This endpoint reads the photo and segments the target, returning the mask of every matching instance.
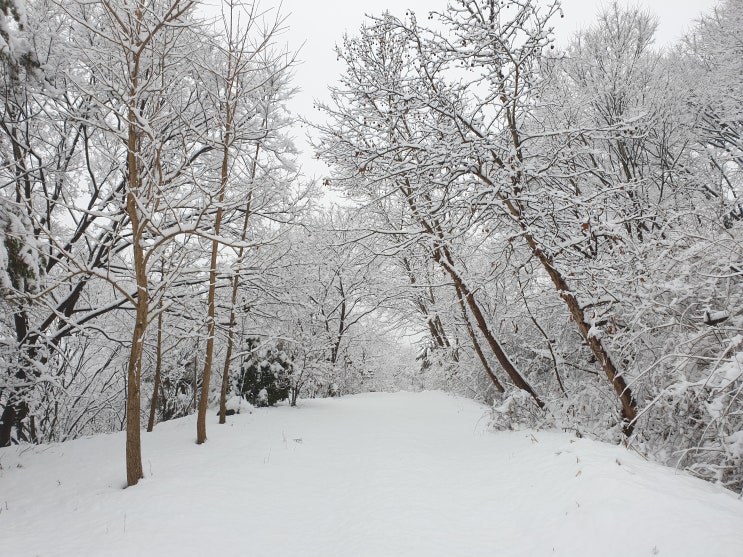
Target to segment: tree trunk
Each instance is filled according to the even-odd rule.
[[[142,349],[147,317],[146,308],[143,312],[144,304],[138,303],[136,321],[134,329],[127,374],[127,391],[126,452],[127,486],[136,485],[143,476],[141,453],[140,424],[140,386]]]
[[[127,486],[136,485],[143,476],[141,457],[140,422],[140,412],[141,408],[140,393],[141,368],[143,345],[147,324],[149,310],[148,283],[145,265],[145,258],[141,240],[140,220],[134,194],[130,191],[127,195],[127,206],[132,224],[133,234],[133,250],[135,271],[138,293],[136,300],[136,315],[128,364],[127,381],[127,399],[126,454]],[[129,156],[130,160],[136,158],[134,152],[130,150]],[[135,176],[132,172],[131,180],[136,180]],[[132,165],[136,172],[136,161]]]
[[[455,287],[466,301],[478,327],[498,361],[516,387],[529,393],[539,408],[544,408],[544,404],[529,384],[520,374],[488,327],[487,321],[475,299],[473,294],[466,285],[454,266],[454,259],[446,245],[445,236],[440,224],[434,217],[430,223],[419,210],[414,198],[411,183],[405,178],[405,183],[401,190],[414,217],[434,242],[432,253],[432,258],[451,277]]]
[[[197,424],[197,444],[202,444],[207,440],[206,431],[206,419],[211,372],[213,360],[216,327],[215,310],[215,300],[217,273],[216,271],[218,250],[218,241],[213,239],[209,278],[207,329],[207,339],[205,359],[200,398],[198,407]],[[216,218],[215,235],[219,235],[222,215],[222,204],[224,200],[224,189],[219,197],[219,205]]]
[[[334,367],[337,363],[341,344],[345,330],[345,325],[347,306],[345,293],[343,287],[342,280],[339,275],[339,292],[342,300],[340,308],[339,323],[336,339],[331,349],[330,364]]]
[[[480,362],[495,387],[500,393],[504,393],[505,389],[495,375],[483,352],[469,319],[464,299],[461,290],[455,286],[455,289],[458,300],[467,331]]]
[[[229,375],[234,342],[234,330],[236,322],[236,313],[235,309],[238,291],[238,275],[237,272],[232,281],[232,289],[231,302],[226,351],[223,370],[220,397],[219,424],[226,424],[226,404]],[[238,261],[241,259],[238,256]]]
[[[0,447],[10,446],[12,442],[12,428],[16,427],[20,439],[22,428],[22,421],[29,411],[28,405],[21,395],[22,391],[16,388],[10,388],[2,415],[0,419]],[[16,347],[19,355],[17,368],[14,374],[15,378],[22,382],[28,381],[28,374],[23,365],[25,347],[24,343],[28,341],[28,317],[25,311],[21,310],[14,313],[15,334],[17,343]]]
[[[215,222],[215,238],[212,243],[209,279],[207,329],[207,342],[201,392],[198,409],[197,422],[197,444],[202,444],[207,440],[206,431],[206,419],[210,381],[213,360],[216,326],[215,314],[216,314],[215,302],[217,271],[217,260],[219,243],[216,237],[220,235],[226,187],[229,175],[229,153],[232,137],[232,108],[231,89],[228,85],[226,109],[225,132],[223,146],[223,155],[221,169],[220,189],[218,199],[218,204]],[[230,76],[232,58],[227,71]]]
[[[0,447],[10,446],[12,438],[12,428],[16,421],[17,411],[15,407],[15,402],[12,400],[8,400],[0,418]]]
[[[582,337],[597,359],[620,401],[622,408],[621,414],[624,420],[623,431],[627,437],[631,436],[634,430],[634,421],[637,417],[637,403],[631,391],[624,378],[618,370],[611,356],[603,344],[599,335],[592,331],[583,309],[561,273],[554,267],[551,260],[537,245],[534,239],[530,235],[525,234],[526,239],[534,254],[540,261],[550,277],[560,297],[566,304],[572,317],[575,322]]]
[[[452,348],[449,341],[439,315],[431,315],[429,311],[426,299],[420,294],[414,302],[419,311],[426,319],[426,323],[433,341],[438,348]],[[417,279],[407,258],[403,257],[402,261],[408,275],[408,279],[413,286],[417,285]],[[428,301],[431,305],[435,305],[435,299],[432,288],[429,288],[429,297]],[[458,356],[454,350],[452,356],[455,362],[459,360]]]
[[[155,423],[157,403],[159,395],[159,388],[161,380],[162,358],[162,344],[163,322],[162,299],[158,308],[159,310],[157,322],[157,334],[156,361],[153,390],[150,407],[150,411],[147,429],[148,432],[152,432],[154,428]]]
[[[141,401],[140,393],[141,366],[144,336],[146,331],[149,309],[149,289],[144,248],[142,244],[144,224],[141,218],[136,196],[140,193],[139,156],[140,141],[137,128],[137,116],[133,108],[128,109],[127,169],[128,175],[128,191],[126,195],[126,208],[132,227],[132,241],[133,259],[137,289],[135,326],[133,332],[127,376],[127,399],[126,454],[127,486],[136,485],[143,476],[141,457],[140,418]],[[131,96],[134,100],[138,87],[138,64],[139,60],[137,55],[133,64]]]
[[[539,243],[530,231],[529,222],[525,219],[523,208],[517,196],[521,190],[522,175],[520,170],[512,177],[513,199],[502,193],[498,193],[497,197],[517,222],[530,249],[548,274],[559,295],[566,304],[572,317],[576,323],[580,334],[597,359],[620,400],[624,422],[623,431],[627,437],[632,435],[637,414],[637,404],[627,383],[619,372],[608,351],[601,341],[600,336],[592,332],[584,311],[563,275],[555,268],[553,259]],[[516,104],[514,101],[510,109],[506,108],[507,126],[511,133],[514,153],[519,165],[523,164],[520,135],[516,120]],[[498,185],[481,173],[476,175],[497,191],[501,191]],[[493,160],[501,169],[508,169],[503,161],[495,154]]]
[[[529,393],[539,408],[544,408],[544,403],[516,368],[488,327],[487,321],[475,299],[472,293],[449,261],[445,261],[439,253],[434,257],[440,265],[447,271],[470,310],[481,333],[502,367],[516,387]],[[447,252],[447,259],[450,259]]]
[[[222,424],[226,423],[226,402],[230,368],[234,342],[234,330],[236,323],[236,306],[239,288],[240,269],[244,256],[245,251],[243,246],[239,246],[235,274],[233,278],[230,309],[230,316],[226,352],[222,378],[222,385],[220,395],[220,402],[219,423]],[[248,196],[248,200],[246,205],[241,236],[241,241],[245,243],[252,209],[252,190]],[[260,144],[257,144],[255,150],[251,172],[251,188],[255,181],[257,170],[257,161],[260,151]],[[264,126],[267,121],[264,117]]]
[[[627,437],[631,436],[634,430],[634,421],[637,417],[637,403],[628,385],[616,366],[611,356],[598,335],[593,332],[584,311],[565,278],[555,267],[552,258],[542,248],[534,237],[529,231],[527,224],[524,220],[521,208],[514,202],[501,196],[501,200],[518,222],[528,246],[547,273],[560,297],[566,304],[581,336],[597,359],[620,401],[622,408],[621,414],[624,420],[623,431]]]

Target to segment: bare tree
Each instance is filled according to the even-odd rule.
[[[140,389],[142,374],[142,357],[146,331],[152,315],[149,272],[162,248],[177,235],[199,229],[199,212],[188,206],[196,201],[187,181],[195,160],[211,148],[184,139],[204,119],[196,117],[189,123],[189,112],[194,106],[193,90],[184,89],[180,83],[193,68],[187,63],[184,49],[192,48],[194,22],[189,15],[194,5],[192,1],[173,0],[166,3],[154,3],[138,0],[114,4],[106,1],[70,7],[68,12],[79,28],[89,32],[91,44],[81,56],[100,88],[94,100],[104,111],[98,125],[120,139],[125,146],[125,159],[120,168],[125,180],[122,195],[131,233],[131,278],[136,288],[131,295],[119,280],[112,283],[136,310],[127,371],[127,483],[134,486],[142,475],[140,439]],[[195,225],[183,225],[191,214]]]
[[[288,69],[290,61],[284,51],[276,51],[273,42],[284,26],[284,17],[277,12],[273,16],[263,12],[258,2],[247,7],[236,1],[228,0],[223,5],[222,21],[223,33],[220,39],[224,42],[218,47],[224,60],[223,73],[217,76],[220,112],[219,118],[220,128],[219,148],[221,152],[220,184],[216,198],[215,237],[212,241],[208,292],[207,339],[203,376],[197,423],[197,445],[206,441],[206,418],[216,333],[216,290],[219,241],[228,187],[236,183],[235,168],[244,158],[233,155],[235,151],[253,151],[253,159],[247,176],[249,187],[246,195],[239,200],[244,212],[237,256],[240,261],[244,254],[246,237],[252,208],[252,186],[256,179],[258,159],[262,142],[268,139],[272,103],[277,95],[274,85],[283,82],[283,75]],[[239,273],[232,277],[232,298],[228,330],[228,343],[220,402],[220,421],[224,424],[224,409],[229,362],[231,358],[234,326],[234,306],[239,284]]]

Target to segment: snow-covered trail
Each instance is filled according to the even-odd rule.
[[[650,463],[625,450],[558,433],[488,432],[485,406],[439,393],[364,394],[340,399],[304,401],[301,408],[260,409],[249,415],[234,416],[228,426],[218,426],[212,415],[207,445],[194,445],[195,420],[189,418],[159,425],[153,434],[143,434],[145,479],[135,488],[123,490],[123,435],[116,434],[40,448],[0,450],[0,554],[11,556],[205,555],[318,556],[530,556],[642,556],[646,555],[736,557],[743,555],[743,502],[722,489]]]

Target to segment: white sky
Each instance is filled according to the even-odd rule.
[[[290,106],[295,114],[311,118],[315,117],[313,106],[315,99],[325,99],[328,85],[336,82],[343,68],[336,58],[333,47],[341,41],[344,33],[354,34],[360,27],[366,14],[379,14],[386,10],[401,17],[408,8],[414,10],[420,17],[432,10],[443,10],[448,0],[369,0],[355,2],[351,0],[283,0],[279,8],[281,13],[288,15],[288,31],[285,36],[290,49],[301,49],[299,56],[301,63],[296,67],[294,85],[300,90]],[[645,7],[659,17],[659,28],[656,40],[660,46],[669,45],[677,39],[703,11],[709,11],[717,2],[713,0],[630,0],[630,4]],[[610,3],[587,0],[562,0],[564,18],[555,20],[558,42],[565,42],[574,31],[589,26],[602,5]],[[327,172],[324,165],[314,160],[304,137],[306,130],[297,130],[295,138],[298,148],[306,152],[302,159],[302,164],[306,175],[319,177]],[[279,6],[278,1],[260,0],[262,7]]]

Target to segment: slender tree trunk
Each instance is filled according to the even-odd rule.
[[[523,208],[517,196],[521,190],[521,172],[520,169],[512,179],[514,198],[499,193],[498,198],[517,222],[528,245],[534,255],[546,271],[559,295],[567,306],[573,319],[576,323],[580,334],[597,359],[620,401],[622,408],[622,416],[624,420],[623,431],[628,438],[634,432],[634,421],[637,416],[637,404],[632,393],[598,334],[593,331],[583,309],[564,276],[555,268],[553,259],[540,244],[530,231],[529,224],[524,216]],[[506,108],[507,126],[511,133],[514,152],[519,165],[523,165],[523,156],[521,148],[520,134],[516,121],[516,103],[512,101],[510,111]],[[502,190],[487,177],[480,173],[476,174],[497,191]],[[499,157],[494,156],[495,163],[502,168],[507,168]]]
[[[192,393],[192,410],[196,413],[198,406],[198,377],[199,371],[198,354],[200,347],[200,342],[197,341],[196,349],[195,351],[193,361]]]
[[[342,280],[339,275],[339,291],[342,300],[340,308],[339,323],[336,339],[331,349],[330,365],[335,366],[338,359],[340,347],[342,341],[346,326],[345,324],[347,307],[345,293],[343,287]]]
[[[634,421],[637,416],[637,403],[630,389],[605,346],[601,340],[600,334],[593,330],[580,303],[563,276],[554,266],[551,260],[537,245],[534,239],[525,233],[525,237],[533,252],[547,272],[561,298],[566,304],[581,336],[597,359],[620,401],[622,408],[622,416],[624,420],[623,431],[627,437],[631,436],[634,430]]]
[[[130,107],[127,114],[128,122],[127,156],[128,190],[126,196],[126,208],[132,227],[132,246],[135,277],[137,288],[135,325],[133,330],[127,376],[127,400],[126,453],[127,486],[136,485],[143,476],[141,456],[140,421],[140,412],[141,408],[140,391],[141,367],[144,338],[147,326],[149,309],[149,290],[144,247],[142,243],[144,227],[137,201],[137,195],[141,193],[141,180],[139,168],[140,139],[137,127],[137,116],[134,109]],[[133,58],[130,95],[134,100],[138,92],[139,53]]]
[[[212,242],[212,248],[209,277],[207,327],[207,339],[204,368],[202,379],[201,393],[198,406],[197,425],[197,444],[202,444],[207,440],[206,431],[206,419],[211,373],[213,361],[216,328],[215,309],[215,297],[216,291],[218,247],[219,243],[215,238]],[[215,229],[215,236],[220,234],[224,197],[224,186],[219,196],[219,206],[217,210]],[[225,153],[223,164],[223,172],[226,172],[227,158]]]
[[[451,346],[445,331],[439,315],[431,315],[429,311],[426,299],[422,296],[418,296],[415,303],[420,313],[426,318],[426,322],[432,339],[436,346],[440,348],[450,348]],[[412,285],[417,285],[417,279],[407,258],[403,257],[402,261],[408,275],[408,279]],[[429,297],[428,301],[431,305],[435,305],[435,298],[432,289],[429,288]],[[455,361],[459,361],[455,351],[452,356]]]
[[[410,183],[406,179],[405,186],[401,189],[414,217],[435,242],[432,252],[432,258],[451,278],[455,287],[466,302],[480,331],[494,355],[515,386],[529,393],[539,408],[544,408],[543,402],[511,361],[489,328],[487,321],[480,308],[475,298],[454,266],[454,260],[445,243],[445,237],[440,223],[434,219],[433,223],[424,218],[415,201]]]
[[[8,396],[0,421],[0,447],[10,446],[12,442],[12,430],[15,426],[20,437],[22,428],[22,421],[29,411],[27,403],[21,395],[22,391],[16,388],[10,388]],[[26,348],[24,344],[28,339],[28,317],[25,311],[21,310],[13,313],[16,339],[16,347],[19,357],[14,377],[23,383],[28,380],[28,373],[23,363]]]
[[[234,335],[236,323],[236,307],[239,288],[240,268],[244,255],[244,248],[241,246],[238,251],[238,255],[236,263],[237,267],[232,280],[232,288],[230,308],[230,316],[228,330],[227,344],[222,377],[222,384],[220,396],[220,402],[219,423],[222,424],[226,423],[226,407],[227,391],[229,380],[229,374],[234,344]],[[243,223],[243,228],[241,236],[241,241],[245,241],[247,237],[247,233],[252,202],[252,192],[249,196]],[[256,164],[254,161],[253,168],[253,178],[255,178]],[[256,147],[256,158],[258,154],[259,147]]]
[[[149,417],[147,431],[152,433],[155,423],[157,403],[159,395],[159,389],[161,380],[162,360],[163,313],[162,310],[162,299],[158,305],[157,332],[156,360],[154,380],[153,392],[151,400]]]
[[[12,399],[7,401],[0,419],[0,447],[10,446],[12,438],[12,428],[16,421],[17,411],[15,407],[15,401]]]
[[[219,424],[226,424],[226,402],[230,368],[234,342],[234,331],[236,324],[236,311],[235,311],[239,289],[240,269],[244,256],[245,250],[243,246],[239,246],[235,273],[233,277],[230,310],[230,316],[226,352],[222,378],[222,384],[220,396]],[[245,243],[252,209],[252,190],[248,196],[248,200],[246,205],[241,236],[241,241]],[[254,184],[257,173],[257,161],[260,151],[260,144],[257,144],[255,150],[251,172],[251,188]],[[264,127],[267,121],[264,117]]]
[[[127,486],[136,485],[143,476],[141,456],[140,423],[141,402],[140,397],[141,364],[144,338],[147,326],[148,314],[148,284],[145,266],[144,250],[141,244],[140,221],[135,197],[132,191],[136,191],[136,187],[127,194],[127,206],[132,224],[133,234],[133,251],[137,289],[135,326],[133,330],[127,376],[127,399],[126,454]],[[129,156],[131,167],[135,172],[130,171],[130,180],[136,184],[136,156],[134,151],[130,150]],[[130,139],[135,137],[133,130],[130,134]]]
[[[530,232],[518,203],[501,196],[501,200],[520,226],[524,238],[530,249],[547,273],[560,297],[566,304],[570,313],[578,328],[579,333],[596,358],[618,397],[622,408],[621,414],[624,420],[623,431],[627,437],[631,436],[634,430],[634,421],[637,417],[637,403],[629,387],[602,341],[600,335],[593,331],[588,319],[576,296],[565,278],[555,266],[552,257],[546,253],[534,236]]]
[[[142,350],[144,335],[146,328],[147,312],[143,310],[145,304],[138,304],[128,367],[127,382],[127,419],[126,452],[127,486],[136,485],[143,475],[141,456],[140,421],[140,385]]]
[[[213,362],[216,326],[215,312],[216,313],[215,302],[217,271],[217,262],[219,242],[216,238],[212,241],[212,246],[209,277],[207,328],[207,342],[201,392],[199,403],[197,421],[197,444],[202,444],[207,440],[206,431],[206,417],[211,373]],[[221,225],[226,188],[229,175],[229,153],[232,137],[232,101],[230,92],[231,88],[228,86],[226,109],[225,130],[221,171],[220,187],[215,224],[215,237],[218,237],[221,231]],[[228,69],[228,75],[231,75],[231,57]]]
[[[487,321],[475,299],[474,295],[466,285],[461,277],[456,271],[450,261],[445,261],[439,253],[434,257],[440,265],[444,268],[453,280],[455,287],[466,302],[480,331],[500,364],[515,386],[531,395],[538,407],[544,408],[544,403],[516,368],[489,328]]]
[[[232,289],[230,313],[229,323],[228,327],[227,344],[223,370],[220,397],[219,424],[226,424],[226,404],[229,379],[229,373],[231,362],[234,343],[234,331],[236,323],[236,312],[235,310],[238,292],[238,277],[237,272],[232,281]]]
[[[466,306],[463,295],[460,289],[455,286],[455,290],[462,314],[466,329],[470,338],[476,353],[484,369],[495,387],[500,393],[504,393],[505,389],[495,375],[483,352],[469,319]]]

